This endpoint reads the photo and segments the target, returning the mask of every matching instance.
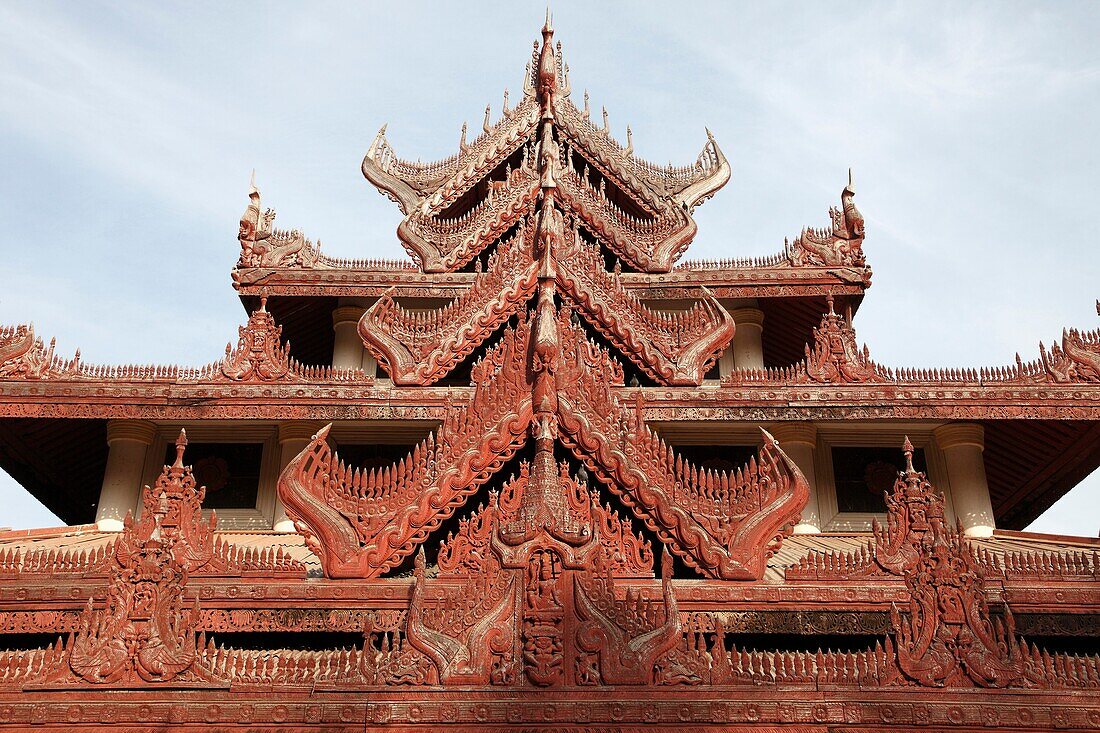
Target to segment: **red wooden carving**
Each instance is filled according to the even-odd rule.
[[[437,421],[437,430],[390,467],[362,469],[339,460],[323,427],[280,476],[278,494],[314,559],[295,536],[265,533],[235,545],[200,508],[204,493],[183,462],[184,442],[119,535],[79,527],[0,537],[0,635],[58,636],[55,643],[0,651],[0,728],[395,730],[648,730],[961,728],[1082,729],[1100,727],[1100,657],[1047,651],[1023,640],[1030,633],[1095,634],[1099,560],[1091,548],[1006,549],[1004,538],[968,541],[944,521],[944,500],[910,462],[887,497],[887,519],[852,553],[811,552],[781,577],[773,559],[809,497],[806,479],[771,435],[743,469],[719,472],[689,462],[650,425],[667,421],[1095,419],[1100,413],[1100,334],[1069,331],[1035,361],[994,369],[896,370],[877,365],[859,344],[845,303],[869,286],[862,221],[850,178],[826,230],[806,230],[775,257],[675,265],[696,232],[693,210],[729,180],[729,164],[711,134],[693,166],[657,166],[635,156],[629,127],[624,146],[572,99],[568,73],[548,22],[530,60],[521,101],[470,141],[464,127],[457,155],[433,164],[397,158],[381,129],[363,162],[363,173],[404,212],[397,236],[417,263],[331,259],[299,231],[278,231],[254,184],[240,226],[236,287],[261,301],[223,358],[200,368],[88,365],[59,357],[27,326],[0,328],[0,413],[6,418],[276,419]],[[702,379],[735,334],[726,299],[824,297],[829,305],[802,360],[788,368],[734,372],[713,388]],[[360,371],[299,365],[266,304],[267,287],[274,297],[377,298],[358,324],[359,335],[393,380],[377,384]],[[797,650],[757,648],[775,633],[800,641]],[[824,651],[820,635],[847,636],[851,651]],[[818,535],[798,546],[853,545],[850,539]],[[444,307],[424,309],[406,298],[447,299]],[[655,308],[653,300],[680,300],[676,310]],[[454,384],[470,361],[470,385]]]
[[[71,645],[69,664],[74,673],[89,682],[110,683],[139,680],[150,682],[170,681],[193,667],[197,656],[194,628],[198,613],[197,598],[190,604],[183,593],[190,574],[211,560],[214,548],[213,531],[217,518],[201,519],[202,489],[197,489],[190,469],[181,463],[187,439],[181,431],[174,464],[166,468],[153,487],[146,487],[144,498],[145,513],[136,521],[128,514],[125,529],[114,547],[114,562],[108,583],[106,608],[96,609],[91,600]]]

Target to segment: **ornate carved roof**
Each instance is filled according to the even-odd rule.
[[[560,210],[583,226],[590,236],[634,270],[646,272],[668,272],[696,233],[690,211],[715,193],[730,177],[730,165],[710,132],[695,164],[679,167],[656,165],[635,156],[629,131],[625,147],[610,136],[605,109],[602,128],[592,123],[587,97],[582,111],[572,101],[568,69],[553,41],[553,29],[546,25],[541,46],[537,41],[525,75],[522,100],[512,109],[505,103],[501,118],[491,125],[488,107],[482,133],[468,143],[464,126],[457,155],[434,163],[412,163],[398,157],[386,139],[383,125],[364,158],[362,169],[367,179],[398,203],[405,216],[397,232],[401,241],[426,272],[454,271],[464,267],[521,217],[534,214],[538,186],[553,178]]]

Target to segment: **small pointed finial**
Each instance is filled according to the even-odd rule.
[[[591,111],[590,108],[590,103],[589,94],[587,88],[584,91],[584,117],[589,120]]]
[[[633,153],[632,131],[630,126],[628,125],[626,129],[626,136],[627,140],[626,153],[628,156]]]
[[[609,130],[609,117],[608,112],[605,106],[602,107],[603,125],[603,129],[605,132]]]
[[[503,99],[502,114],[507,114],[509,111],[509,91],[506,87],[504,90]]]
[[[252,169],[249,188],[249,198],[258,201],[260,197],[260,193],[256,185],[256,180],[255,169]]]
[[[459,144],[460,150],[465,151],[467,146],[466,142],[467,130],[467,124],[468,123],[464,122],[461,129],[460,140]]]
[[[914,449],[912,444],[908,436],[905,436],[903,444],[903,450],[906,460],[906,472],[910,474],[914,473],[913,459]]]
[[[853,194],[855,193],[854,186],[854,182],[852,169],[853,168],[849,167],[848,174],[848,180],[847,184],[846,189],[849,193]]]
[[[834,309],[834,295],[830,292],[826,294],[826,299],[828,310],[828,315],[836,315]]]
[[[266,291],[261,291],[260,302],[258,312],[266,312],[266,306],[268,298]]]
[[[708,141],[713,141],[714,137],[711,130],[707,127],[705,125],[705,132],[708,139]]]
[[[485,109],[485,113],[483,123],[483,131],[487,134],[490,130],[491,106],[487,104]]]
[[[544,26],[542,30],[543,34],[553,34],[552,20],[552,16],[549,4],[548,2],[546,9]]]
[[[185,429],[181,429],[180,433],[175,442],[176,450],[176,458],[173,467],[178,468],[183,468],[183,457],[185,449],[188,443]]]

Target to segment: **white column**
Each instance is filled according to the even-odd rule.
[[[990,537],[995,529],[995,522],[983,457],[984,443],[984,427],[973,423],[948,423],[933,430],[933,437],[945,455],[953,507],[966,535],[973,537]]]
[[[306,421],[289,422],[280,422],[278,426],[279,460],[279,476],[283,470],[309,443],[312,437],[324,424]],[[276,497],[274,513],[273,530],[277,532],[291,533],[295,532],[293,522],[286,514],[283,504],[276,486]]]
[[[145,464],[149,446],[153,443],[157,427],[152,423],[140,420],[112,420],[107,423],[107,438],[109,452],[96,514],[96,524],[101,531],[121,531],[127,511],[137,513]]]
[[[731,311],[736,327],[732,348],[733,365],[738,369],[764,369],[764,364],[762,342],[762,332],[764,317],[763,312],[757,308],[743,307]]]
[[[781,447],[795,463],[806,478],[809,490],[809,497],[798,524],[793,529],[794,534],[811,534],[821,532],[821,527],[815,465],[815,452],[817,436],[817,429],[813,424],[802,422],[776,424],[770,428],[770,432],[779,442]]]
[[[376,361],[365,348],[357,331],[357,325],[366,308],[356,305],[340,305],[331,313],[334,332],[334,343],[332,364],[336,368],[347,369],[360,368],[370,376],[376,375]]]

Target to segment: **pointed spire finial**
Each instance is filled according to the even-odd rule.
[[[181,429],[180,433],[175,442],[176,450],[176,457],[175,462],[173,465],[174,468],[183,468],[183,458],[184,452],[188,443],[185,429]]]
[[[260,198],[260,193],[256,185],[256,173],[253,167],[250,178],[249,191],[249,198],[258,202]]]
[[[553,35],[552,18],[550,7],[548,2],[546,9],[544,26],[542,30],[544,35]]]
[[[836,315],[834,309],[834,295],[829,291],[826,295],[826,301],[829,315]]]
[[[849,167],[848,174],[848,181],[846,186],[846,190],[850,193],[854,195],[855,191],[854,186],[854,182],[852,169],[853,168]]]
[[[906,460],[906,473],[911,474],[915,473],[913,461],[914,448],[908,436],[905,436],[903,444],[903,450]]]

